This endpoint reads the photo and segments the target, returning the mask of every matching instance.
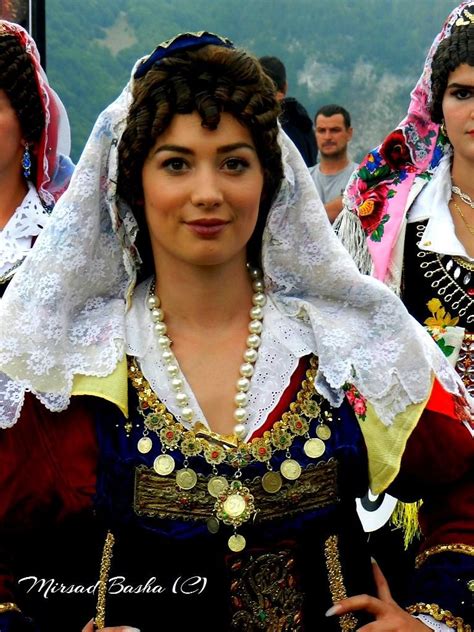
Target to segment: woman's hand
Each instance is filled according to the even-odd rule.
[[[340,615],[354,611],[363,610],[372,614],[376,620],[358,629],[358,632],[425,632],[430,629],[419,620],[410,615],[393,600],[388,584],[378,565],[374,561],[373,566],[374,577],[377,590],[378,598],[367,595],[359,595],[342,600],[329,609],[325,616]]]
[[[112,627],[102,628],[100,632],[141,632],[136,628],[125,626],[119,626],[117,627]],[[96,632],[94,625],[94,621],[92,618],[86,625],[81,632]]]

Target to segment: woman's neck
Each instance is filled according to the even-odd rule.
[[[474,212],[469,203],[463,200],[461,196],[453,194],[449,206],[454,225],[456,235],[469,257],[474,257]],[[474,165],[470,161],[460,158],[455,155],[454,158],[451,172],[452,184],[457,186],[462,192],[474,201]]]
[[[185,327],[189,329],[209,331],[211,327],[215,329],[226,328],[233,322],[241,320],[243,313],[247,319],[253,291],[249,273],[243,260],[218,266],[188,266],[174,267],[172,272],[160,264],[157,276],[157,292],[165,312],[165,318],[173,329]]]
[[[455,155],[453,161],[451,172],[452,183],[460,188],[464,192],[468,194],[474,200],[474,163],[460,158]]]
[[[0,174],[0,230],[4,228],[24,198],[28,190],[28,186],[26,181],[18,172],[13,176],[9,173]]]

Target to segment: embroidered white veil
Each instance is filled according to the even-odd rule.
[[[132,79],[118,98],[99,117],[75,171],[69,188],[56,205],[47,226],[42,232],[31,254],[8,287],[0,307],[0,427],[10,427],[18,418],[26,391],[32,391],[51,410],[59,411],[68,406],[74,376],[78,374],[105,376],[112,372],[125,352],[125,315],[135,287],[137,260],[134,245],[137,228],[132,212],[117,196],[118,144],[125,127],[131,96]],[[285,177],[270,212],[263,239],[262,256],[266,285],[278,309],[290,316],[312,324],[316,342],[314,351],[319,357],[318,390],[336,406],[343,400],[342,386],[350,380],[372,404],[386,425],[410,403],[424,401],[430,392],[433,370],[449,392],[459,392],[461,387],[455,373],[431,338],[409,315],[399,299],[377,280],[361,275],[333,232],[306,166],[295,147],[284,133],[280,132]]]

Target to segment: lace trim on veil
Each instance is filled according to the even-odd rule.
[[[101,376],[111,374],[126,350],[126,311],[135,284],[137,264],[135,241],[137,226],[130,209],[116,197],[119,141],[125,127],[131,95],[130,83],[119,97],[99,117],[65,194],[61,197],[33,249],[12,280],[0,304],[0,427],[10,427],[18,418],[26,389],[34,392],[49,409],[60,410],[68,406],[74,374]],[[262,245],[262,260],[267,292],[276,310],[298,328],[313,330],[319,366],[316,388],[336,407],[343,399],[342,386],[350,380],[369,401],[386,425],[410,404],[424,401],[430,392],[433,370],[447,390],[456,393],[462,389],[458,377],[428,334],[411,318],[397,298],[379,281],[359,274],[353,261],[335,236],[306,165],[288,136],[280,132],[285,179],[269,214]]]

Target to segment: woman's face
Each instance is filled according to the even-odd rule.
[[[447,86],[443,98],[442,107],[447,133],[457,159],[462,158],[474,164],[474,67],[467,64],[462,64],[448,75]]]
[[[13,173],[21,174],[21,160],[24,148],[21,127],[17,116],[5,91],[0,89],[0,145],[1,149],[0,154],[0,177],[5,174],[10,175]]]
[[[183,263],[199,266],[224,264],[234,259],[246,260],[246,246],[257,221],[264,180],[262,167],[249,130],[230,114],[223,112],[218,128],[212,131],[201,126],[201,117],[195,112],[191,114],[175,115],[167,129],[161,134],[145,161],[142,172],[145,212],[156,266],[166,262],[174,264]]]

